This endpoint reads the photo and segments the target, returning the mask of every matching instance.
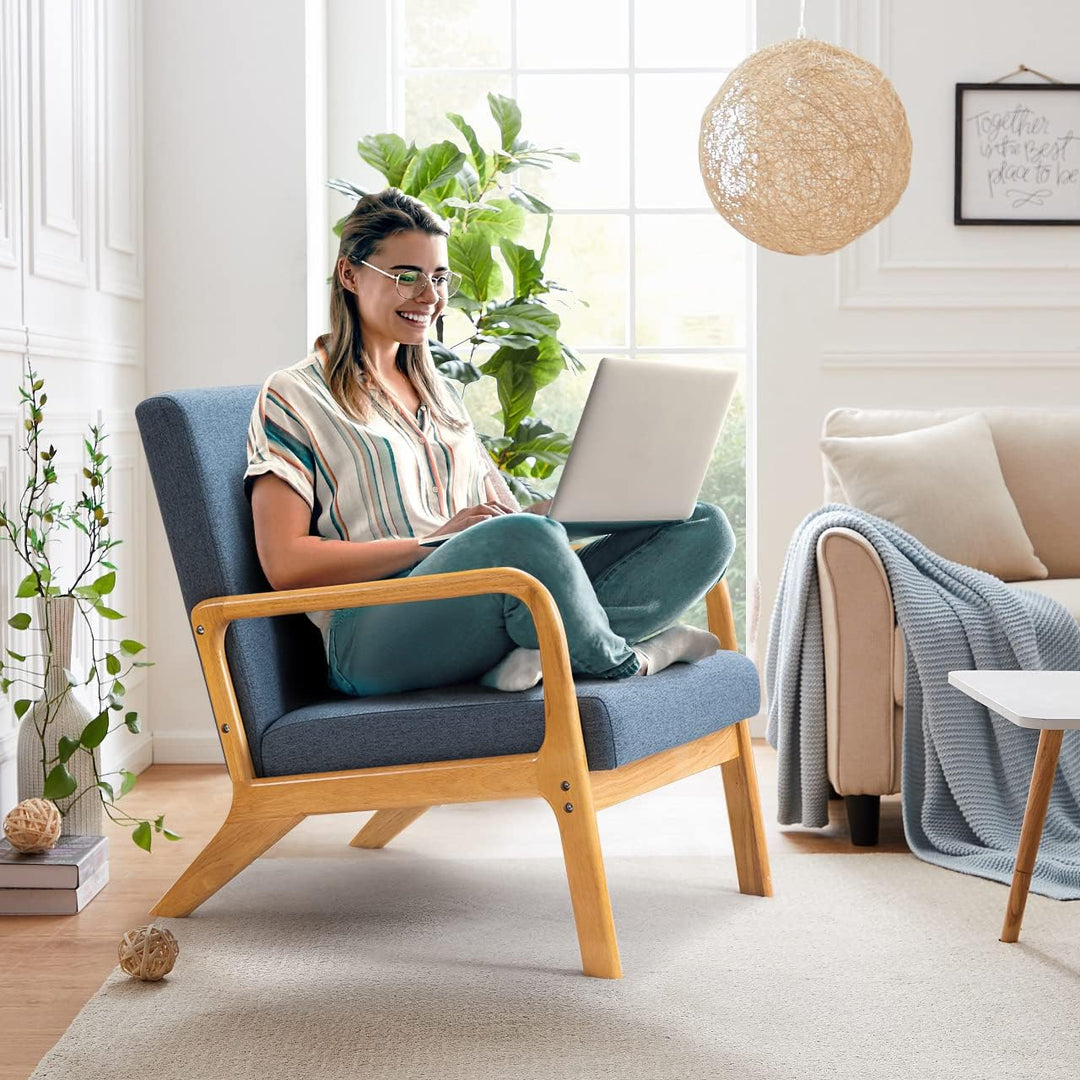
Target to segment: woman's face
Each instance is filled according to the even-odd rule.
[[[431,324],[446,306],[446,298],[438,294],[430,280],[431,276],[448,271],[447,243],[445,237],[409,230],[386,238],[366,260],[370,265],[353,265],[343,258],[339,263],[339,273],[344,286],[356,293],[364,344],[368,349],[399,344],[421,344],[428,338]],[[400,294],[411,291],[404,282],[399,293],[394,276],[411,271],[423,273],[423,291],[411,298]]]

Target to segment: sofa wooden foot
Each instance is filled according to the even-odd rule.
[[[845,795],[844,800],[849,828],[851,843],[856,846],[877,846],[879,837],[880,796],[870,795]]]

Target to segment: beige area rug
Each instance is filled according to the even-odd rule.
[[[657,1078],[1017,1078],[1080,1077],[1080,906],[1031,897],[1020,944],[1008,946],[997,941],[1007,891],[1002,886],[932,867],[904,855],[786,855],[773,860],[776,896],[770,900],[739,895],[731,860],[702,858],[613,858],[608,868],[625,976],[618,982],[581,977],[566,882],[556,860],[429,860],[406,852],[346,850],[340,858],[277,858],[258,861],[187,920],[161,920],[177,934],[182,949],[174,973],[161,984],[139,984],[115,971],[32,1075],[37,1079],[312,1078],[323,1080],[442,1078]]]

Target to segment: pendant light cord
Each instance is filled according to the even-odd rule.
[[[805,16],[806,0],[800,0],[800,23],[797,35],[798,39],[803,39],[806,37]]]

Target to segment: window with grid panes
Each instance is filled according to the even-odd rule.
[[[557,429],[573,434],[598,360],[601,356],[657,358],[680,363],[719,363],[744,372],[747,350],[749,289],[747,243],[712,210],[697,168],[697,141],[701,115],[728,72],[747,54],[747,0],[672,3],[668,0],[550,0],[542,4],[502,0],[394,0],[393,113],[395,131],[420,145],[443,139],[463,142],[444,114],[458,111],[474,126],[483,146],[497,145],[497,130],[486,105],[489,90],[514,97],[522,110],[522,136],[540,146],[559,146],[580,152],[580,163],[558,161],[550,171],[534,169],[517,172],[518,183],[556,209],[546,273],[565,288],[561,336],[589,367],[585,375],[567,373],[537,394],[535,413]],[[700,496],[724,508],[739,539],[728,575],[741,642],[745,623],[746,425],[742,379]],[[478,430],[500,434],[493,379],[468,385],[464,397]],[[451,310],[445,329],[446,344],[454,345],[469,335],[469,322]],[[539,248],[546,219],[531,214],[524,242]],[[686,614],[686,622],[707,626],[703,602]]]

